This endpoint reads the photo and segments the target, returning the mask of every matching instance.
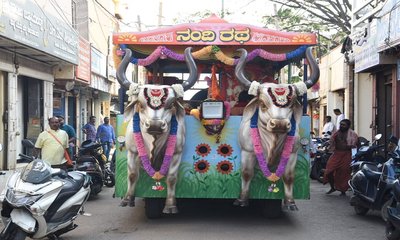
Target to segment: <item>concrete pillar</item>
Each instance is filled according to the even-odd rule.
[[[17,124],[17,84],[18,74],[12,73],[8,73],[8,137],[7,135],[8,141],[8,146],[7,165],[7,169],[12,170],[16,168],[17,150],[17,145],[20,143],[17,143],[17,136],[20,135],[20,129],[18,129]]]

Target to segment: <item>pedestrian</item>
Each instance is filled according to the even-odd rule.
[[[329,148],[333,153],[329,159],[324,173],[324,184],[329,183],[331,188],[326,194],[331,194],[337,190],[341,192],[341,195],[345,195],[345,192],[349,189],[348,182],[351,176],[350,162],[351,164],[352,149],[357,147],[358,141],[358,135],[354,131],[350,129],[351,121],[347,119],[343,119],[340,123],[339,130],[335,132],[332,136],[330,140],[330,144]]]
[[[68,135],[69,139],[68,143],[69,145],[69,153],[72,158],[74,155],[74,149],[76,142],[76,133],[75,129],[71,126],[65,123],[65,119],[64,116],[59,115],[57,116],[56,116],[59,120],[60,129],[65,131]]]
[[[67,161],[65,157],[65,149],[69,150],[68,149],[69,145],[68,144],[68,134],[63,130],[59,129],[59,119],[56,117],[52,117],[48,119],[50,130],[46,130],[39,134],[35,144],[35,148],[32,154],[37,158],[41,154],[41,159],[49,163],[52,167],[66,169],[67,167]]]
[[[335,125],[331,122],[331,116],[327,115],[329,116],[326,116],[325,121],[325,125],[324,123],[322,134],[324,138],[330,138],[335,129]]]
[[[115,133],[113,128],[109,123],[109,118],[107,117],[104,118],[104,123],[100,125],[99,126],[97,130],[96,139],[99,139],[102,144],[103,150],[107,160],[109,159],[110,149],[114,147],[115,141]]]
[[[336,121],[336,130],[339,130],[340,126],[340,122],[344,119],[345,119],[345,115],[342,113],[340,109],[335,109],[333,110],[335,115],[337,116]]]
[[[96,117],[94,116],[90,116],[89,121],[88,123],[83,126],[82,130],[85,135],[86,133],[86,140],[91,140],[93,142],[97,141],[96,140],[96,133],[97,133],[95,124],[96,122]]]

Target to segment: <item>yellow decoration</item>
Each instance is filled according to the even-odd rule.
[[[200,120],[200,113],[199,109],[193,109],[190,111],[190,115],[194,116],[196,119]]]
[[[153,179],[157,181],[161,180],[161,179],[165,176],[159,173],[161,172],[158,171],[156,172],[155,173],[152,177]]]
[[[274,173],[273,173],[268,177],[267,178],[268,180],[274,182],[278,181],[280,178],[281,177],[279,177]]]
[[[293,38],[292,42],[305,43],[311,43],[311,37],[303,34],[299,34],[301,35],[298,35],[294,37]]]
[[[234,65],[234,58],[231,58],[225,55],[222,51],[219,51],[215,53],[215,57],[220,61],[226,64],[227,65],[232,65],[230,66]]]
[[[192,53],[193,58],[198,59],[203,58],[201,57],[205,57],[209,55],[210,55],[212,48],[212,46],[207,46],[197,51]]]
[[[118,45],[114,45],[113,50],[113,57],[115,69],[118,69],[119,65],[121,62],[121,58],[117,55],[117,51],[119,48],[119,46]]]

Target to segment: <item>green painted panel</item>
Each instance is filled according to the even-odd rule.
[[[240,149],[237,138],[241,117],[235,116],[231,116],[227,122],[220,136],[219,143],[216,142],[216,136],[208,136],[200,122],[191,116],[186,116],[186,142],[179,170],[177,187],[176,188],[176,197],[181,198],[236,198],[239,196],[241,183],[240,162]],[[304,150],[300,147],[295,172],[294,199],[308,199],[310,194],[309,187],[309,148]],[[270,183],[263,175],[257,166],[256,171],[250,187],[250,198],[263,199],[281,199],[284,197],[282,180],[278,181],[277,186],[281,191],[273,193],[267,191]],[[125,195],[127,186],[127,179],[126,150],[121,151],[118,150],[117,154],[116,183],[116,196],[121,197]],[[135,193],[139,197],[166,197],[166,191],[156,191],[151,188],[155,185],[155,182],[142,168]],[[309,138],[310,117],[304,116],[301,123],[300,133],[301,137]],[[126,123],[123,122],[123,116],[117,116],[117,136],[125,136]],[[166,190],[165,179],[161,183]]]

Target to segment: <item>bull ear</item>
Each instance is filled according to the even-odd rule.
[[[137,103],[137,97],[135,100],[130,102],[125,109],[124,114],[124,120],[127,121],[131,120],[133,117],[134,112],[136,103]]]
[[[243,118],[242,121],[245,121],[251,118],[254,114],[258,106],[259,97],[255,97],[254,98],[250,100],[250,101],[246,106],[244,110]]]
[[[175,104],[176,114],[174,114],[178,117],[176,118],[182,118],[184,117],[186,113],[185,114],[185,109],[183,103],[180,98],[177,98],[175,102]]]

